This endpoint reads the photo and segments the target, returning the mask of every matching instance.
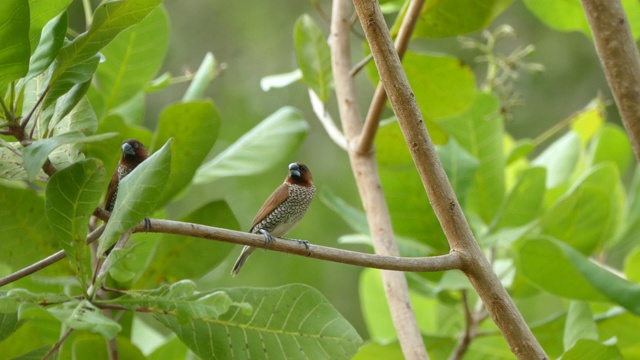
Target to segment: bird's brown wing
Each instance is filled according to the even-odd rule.
[[[269,214],[278,206],[288,198],[289,194],[289,188],[286,184],[281,184],[270,196],[265,202],[258,212],[253,221],[251,226],[251,230],[253,230],[253,227],[265,218]]]

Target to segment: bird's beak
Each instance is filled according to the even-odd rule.
[[[291,163],[289,166],[289,170],[291,175],[296,177],[300,177],[301,175],[298,164],[294,163]]]
[[[124,143],[122,146],[122,152],[128,155],[135,155],[135,152],[132,146],[128,143]]]

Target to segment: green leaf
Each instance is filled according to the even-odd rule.
[[[96,9],[89,29],[61,49],[57,57],[49,84],[51,88],[43,105],[45,107],[67,91],[73,85],[87,81],[93,74],[97,65],[98,53],[107,45],[121,32],[131,26],[138,24],[160,4],[162,0],[123,0],[117,1],[104,2]]]
[[[298,110],[285,106],[267,118],[210,161],[202,165],[196,173],[193,181],[197,184],[209,183],[224,177],[246,176],[260,173],[270,168],[275,164],[289,157],[300,144],[308,132],[308,125]]]
[[[107,339],[112,339],[116,334],[122,330],[122,326],[112,319],[103,315],[102,311],[93,304],[87,300],[83,300],[73,309],[69,309],[61,305],[55,306],[49,309],[49,312],[66,325],[76,330],[87,330],[101,335]]]
[[[29,0],[30,14],[30,24],[29,35],[32,53],[36,50],[39,45],[38,41],[41,39],[41,32],[43,32],[43,28],[50,22],[50,20],[64,12],[72,2],[72,0]]]
[[[161,114],[151,149],[155,149],[166,142],[169,138],[173,137],[171,169],[171,173],[164,191],[158,201],[159,208],[168,202],[191,182],[198,168],[209,153],[217,139],[221,120],[217,109],[211,101],[194,101],[174,104],[164,109]]]
[[[3,341],[15,332],[15,331],[24,323],[18,320],[18,312],[6,313],[0,312],[0,342]]]
[[[634,282],[640,282],[640,247],[637,247],[629,254],[625,260],[625,265],[624,269],[627,279]]]
[[[59,49],[63,46],[68,25],[67,13],[64,12],[49,21],[45,26],[42,32],[41,38],[35,51],[30,60],[29,69],[25,81],[29,80],[45,71],[52,63],[55,59]]]
[[[461,35],[485,28],[500,14],[511,5],[513,0],[491,0],[477,1],[455,0],[447,0],[449,1],[431,2],[424,7],[418,22],[414,33],[416,37],[439,38]]]
[[[589,38],[593,37],[583,9],[579,0],[566,0],[562,1],[548,0],[525,0],[524,2],[528,9],[544,23],[551,28],[561,31],[580,31]],[[633,35],[636,40],[640,37],[640,22],[637,15],[640,11],[640,5],[637,1],[631,0],[622,0],[625,11],[630,17],[629,22]]]
[[[637,340],[637,330],[640,326],[640,317],[636,315],[619,308],[609,311],[597,321],[599,335],[601,339],[609,339],[613,338],[617,339],[617,345],[625,359],[636,359],[640,353],[640,345]]]
[[[379,128],[376,138],[376,148],[385,150],[377,153],[377,157],[379,164],[379,171],[387,202],[391,215],[394,231],[400,235],[416,239],[433,248],[438,252],[446,254],[449,250],[449,246],[436,216],[431,207],[427,205],[429,201],[398,123],[394,121]]]
[[[418,53],[407,51],[403,60],[403,66],[411,83],[415,98],[422,113],[425,118],[438,119],[458,114],[467,109],[473,104],[476,96],[475,78],[472,70],[458,59],[453,57],[438,55]],[[432,128],[427,124],[431,136],[434,137]]]
[[[357,209],[350,205],[342,199],[334,194],[329,188],[323,187],[319,193],[319,197],[322,203],[337,214],[355,231],[364,234],[369,234],[369,229],[367,220],[362,210]]]
[[[579,112],[571,122],[570,127],[580,138],[583,146],[589,143],[595,134],[599,132],[606,120],[604,115],[605,111],[605,105],[600,97],[598,97],[590,102],[581,112]]]
[[[588,303],[582,302],[571,301],[567,315],[564,336],[564,349],[571,349],[580,339],[598,340],[598,333],[592,313]]]
[[[49,226],[44,213],[44,199],[31,190],[12,187],[0,183],[0,232],[2,236],[2,246],[5,251],[0,251],[0,261],[8,265],[14,271],[29,265],[59,250],[58,244],[51,235]],[[45,268],[45,273],[60,273],[61,269],[54,267]]]
[[[464,207],[469,189],[473,184],[476,172],[480,162],[459,145],[452,137],[446,145],[437,147],[438,155],[460,204]]]
[[[602,344],[595,340],[580,339],[575,346],[568,350],[562,357],[563,360],[580,360],[584,359],[597,360],[622,360],[623,358],[618,349],[615,345],[608,345]]]
[[[474,104],[464,113],[443,120],[439,122],[446,132],[458,142],[462,147],[479,161],[479,166],[476,172],[475,182],[469,191],[467,203],[469,209],[474,209],[487,224],[495,216],[505,195],[505,161],[503,149],[503,139],[504,125],[499,113],[499,103],[495,96],[484,93],[478,93]]]
[[[333,81],[331,65],[331,56],[327,38],[319,27],[309,15],[303,14],[296,22],[294,30],[295,51],[299,67],[302,72],[303,80],[318,96],[322,102],[327,103],[329,96],[329,92],[332,86]]]
[[[64,133],[47,139],[35,141],[29,146],[23,149],[23,157],[29,180],[33,180],[38,171],[42,166],[49,155],[53,150],[62,145],[74,143],[83,143],[99,141],[115,136],[115,133],[110,133],[90,136],[86,136],[76,130],[72,132]]]
[[[91,271],[88,267],[88,249],[86,245],[86,236],[88,232],[89,220],[100,200],[103,188],[103,181],[105,176],[104,169],[96,159],[89,159],[72,165],[55,173],[47,184],[46,193],[45,212],[50,225],[59,242],[67,255],[72,267],[78,276],[81,285],[84,289],[90,277]]]
[[[570,180],[576,168],[581,156],[581,145],[580,138],[574,131],[570,131],[550,145],[545,151],[532,161],[532,166],[544,166],[547,170],[547,174],[546,185],[548,189],[556,188],[564,184]]]
[[[507,156],[506,165],[508,166],[512,164],[516,161],[525,157],[535,149],[534,143],[529,139],[522,139],[517,141],[513,147],[509,152]]]
[[[210,241],[177,235],[163,234],[157,245],[149,266],[136,287],[145,287],[160,281],[174,282],[183,279],[190,279],[197,280],[222,263],[233,248],[232,244],[215,241]],[[240,226],[228,204],[223,201],[214,201],[196,210],[190,214],[180,219],[182,221],[237,230]],[[200,256],[205,253],[208,256]]]
[[[531,237],[521,242],[518,249],[519,261],[519,268],[526,277],[537,286],[555,295],[570,299],[588,301],[608,301],[619,304],[628,310],[636,314],[640,314],[640,285],[630,282],[615,275],[592,262],[587,258],[567,245],[551,238],[542,236],[535,238]]]
[[[158,7],[150,13],[148,17],[138,24],[123,31],[110,43],[101,50],[106,60],[98,66],[96,74],[97,88],[105,100],[104,112],[106,113],[126,102],[150,82],[161,66],[166,52],[169,32],[167,15],[163,7]]]
[[[628,168],[633,155],[631,145],[625,131],[613,124],[606,124],[599,132],[592,143],[588,157],[587,163],[592,166],[609,161],[614,163],[618,168],[619,174],[624,174]]]
[[[29,0],[3,0],[0,5],[0,94],[4,93],[6,85],[12,81],[27,75],[30,54],[29,27],[30,20],[29,13]]]
[[[161,195],[169,177],[171,162],[171,139],[163,147],[135,168],[132,172],[119,182],[118,194],[115,206],[104,232],[100,239],[98,253],[102,254],[115,243],[121,235],[139,223],[155,210],[157,201]]]
[[[105,345],[105,339],[97,335],[89,334],[82,334],[73,339],[71,352],[74,359],[108,359],[110,355],[106,346]],[[136,345],[132,344],[130,339],[121,335],[116,337],[117,341],[117,353],[120,359],[146,359],[141,351]],[[60,358],[66,358],[62,354]]]
[[[505,199],[491,226],[492,230],[496,230],[502,228],[513,228],[522,226],[534,220],[538,217],[543,206],[544,195],[546,190],[545,185],[546,169],[539,167],[532,167],[523,171],[520,175],[515,185]]]
[[[544,214],[540,222],[540,227],[542,232],[565,242],[584,254],[589,254],[607,241],[611,241],[620,228],[624,215],[625,201],[624,194],[619,181],[619,175],[615,166],[611,163],[607,163],[594,168],[581,179],[576,184],[568,193],[558,200],[548,212]]]
[[[205,56],[200,66],[183,97],[182,100],[184,102],[201,100],[204,98],[207,87],[214,77],[215,73],[215,59],[212,53],[208,52]]]
[[[202,358],[293,358],[312,358],[349,359],[357,352],[362,340],[355,330],[337,310],[316,290],[305,285],[294,284],[272,289],[250,288],[236,288],[224,290],[233,302],[247,303],[255,310],[250,313],[239,308],[231,309],[217,318],[209,316],[200,318],[194,318],[182,325],[175,316],[155,315],[156,319],[171,330],[197,355]]]

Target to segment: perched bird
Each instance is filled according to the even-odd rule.
[[[134,139],[124,141],[121,147],[122,154],[117,167],[113,174],[105,197],[104,204],[104,209],[110,212],[113,211],[117,196],[119,182],[138,166],[142,162],[147,159],[149,155],[147,150],[142,143]]]
[[[266,201],[258,212],[253,221],[250,229],[250,233],[260,233],[264,235],[267,241],[267,247],[273,236],[278,237],[283,236],[295,226],[304,216],[315,194],[315,187],[313,183],[312,176],[307,166],[301,163],[291,163],[288,168],[289,174],[282,185],[277,188]],[[230,274],[236,276],[247,259],[250,254],[257,248],[245,245]]]

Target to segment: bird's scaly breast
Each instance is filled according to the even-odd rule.
[[[315,187],[307,187],[296,185],[289,185],[289,197],[260,222],[254,226],[251,232],[257,233],[262,229],[266,230],[272,235],[276,237],[281,237],[294,227],[304,216],[315,194]]]

